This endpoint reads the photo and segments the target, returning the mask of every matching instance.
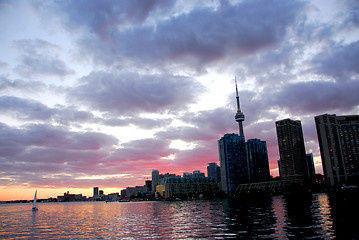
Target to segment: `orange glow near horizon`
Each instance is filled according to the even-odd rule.
[[[1,194],[0,197],[0,201],[5,201],[28,200],[32,200],[34,197],[35,190],[37,190],[37,199],[57,198],[57,196],[62,196],[65,192],[69,191],[70,194],[82,194],[83,196],[92,197],[93,195],[93,187],[89,188],[10,188],[0,187]],[[105,195],[106,194],[114,193],[118,192],[120,193],[123,188],[101,188],[99,185],[99,190],[103,190]]]
[[[81,194],[87,197],[93,197],[93,188],[94,186],[87,188],[30,188],[21,187],[15,188],[11,188],[4,186],[0,186],[0,201],[5,201],[28,200],[32,200],[36,189],[38,190],[38,199],[57,198],[57,196],[62,196],[65,192],[69,191],[70,194]],[[151,172],[145,177],[143,179],[143,184],[141,179],[133,179],[133,184],[125,183],[125,186],[120,186],[117,188],[110,188],[102,187],[99,185],[95,187],[99,187],[99,190],[103,190],[105,195],[112,193],[120,192],[127,187],[133,187],[137,185],[145,185],[145,180],[151,180]],[[316,172],[323,174],[322,170],[321,161],[318,161],[318,158],[315,158],[315,162]],[[161,174],[163,174],[167,172],[176,174],[182,176],[183,172],[187,172],[183,169],[175,171],[166,171],[162,169]],[[279,176],[279,168],[270,168],[270,174],[274,177]],[[195,170],[199,170],[207,175],[207,166],[203,166],[200,168],[193,169]]]

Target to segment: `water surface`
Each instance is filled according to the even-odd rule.
[[[235,202],[227,199],[217,200],[205,200],[164,202],[125,202],[121,203],[89,202],[49,203],[38,203],[39,211],[33,212],[30,204],[0,204],[0,239],[7,239],[336,239],[359,239],[356,223],[349,219],[358,213],[358,203],[350,198],[332,196],[324,194],[307,194],[300,196],[265,196],[245,198]]]

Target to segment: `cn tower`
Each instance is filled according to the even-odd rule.
[[[245,120],[245,117],[241,110],[240,105],[239,97],[238,93],[237,82],[235,77],[236,94],[237,108],[237,112],[235,116],[235,121],[238,122],[239,126],[239,134],[244,137],[243,124],[242,122]]]

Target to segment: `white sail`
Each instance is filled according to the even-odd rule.
[[[36,189],[34,197],[32,210],[37,210],[36,206],[37,198],[37,191]]]

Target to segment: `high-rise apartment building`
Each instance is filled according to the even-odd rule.
[[[358,183],[359,173],[359,115],[337,116],[334,114],[323,114],[325,115],[316,116],[315,119],[316,126],[322,161],[323,171],[326,179],[326,183],[330,186],[337,185],[348,181]]]
[[[153,170],[152,173],[152,191],[155,192],[156,192],[156,187],[159,183],[159,170]]]
[[[306,154],[306,163],[307,175],[308,179],[313,180],[316,173],[315,170],[313,155],[312,153],[308,153],[310,154]]]
[[[219,149],[221,180],[222,190],[230,196],[234,194],[236,189],[240,183],[244,183],[248,182],[248,167],[246,155],[246,151],[245,140],[244,136],[240,136],[237,134],[225,134],[219,141],[218,139]]]
[[[207,170],[207,176],[212,178],[216,181],[214,182],[219,182],[221,181],[221,177],[220,168],[217,164],[218,163],[208,163]]]
[[[93,197],[95,197],[99,195],[99,188],[98,187],[94,187],[93,190]]]
[[[269,181],[270,179],[270,174],[268,157],[267,148],[266,142],[259,139],[249,139],[246,143],[246,149],[248,165],[249,175],[249,180],[250,182],[254,182]]]
[[[281,174],[281,178],[284,180],[289,180],[293,183],[298,183],[302,182],[307,178],[306,161],[306,157],[304,141],[301,122],[298,120],[285,119],[276,122],[276,127],[280,158]]]

